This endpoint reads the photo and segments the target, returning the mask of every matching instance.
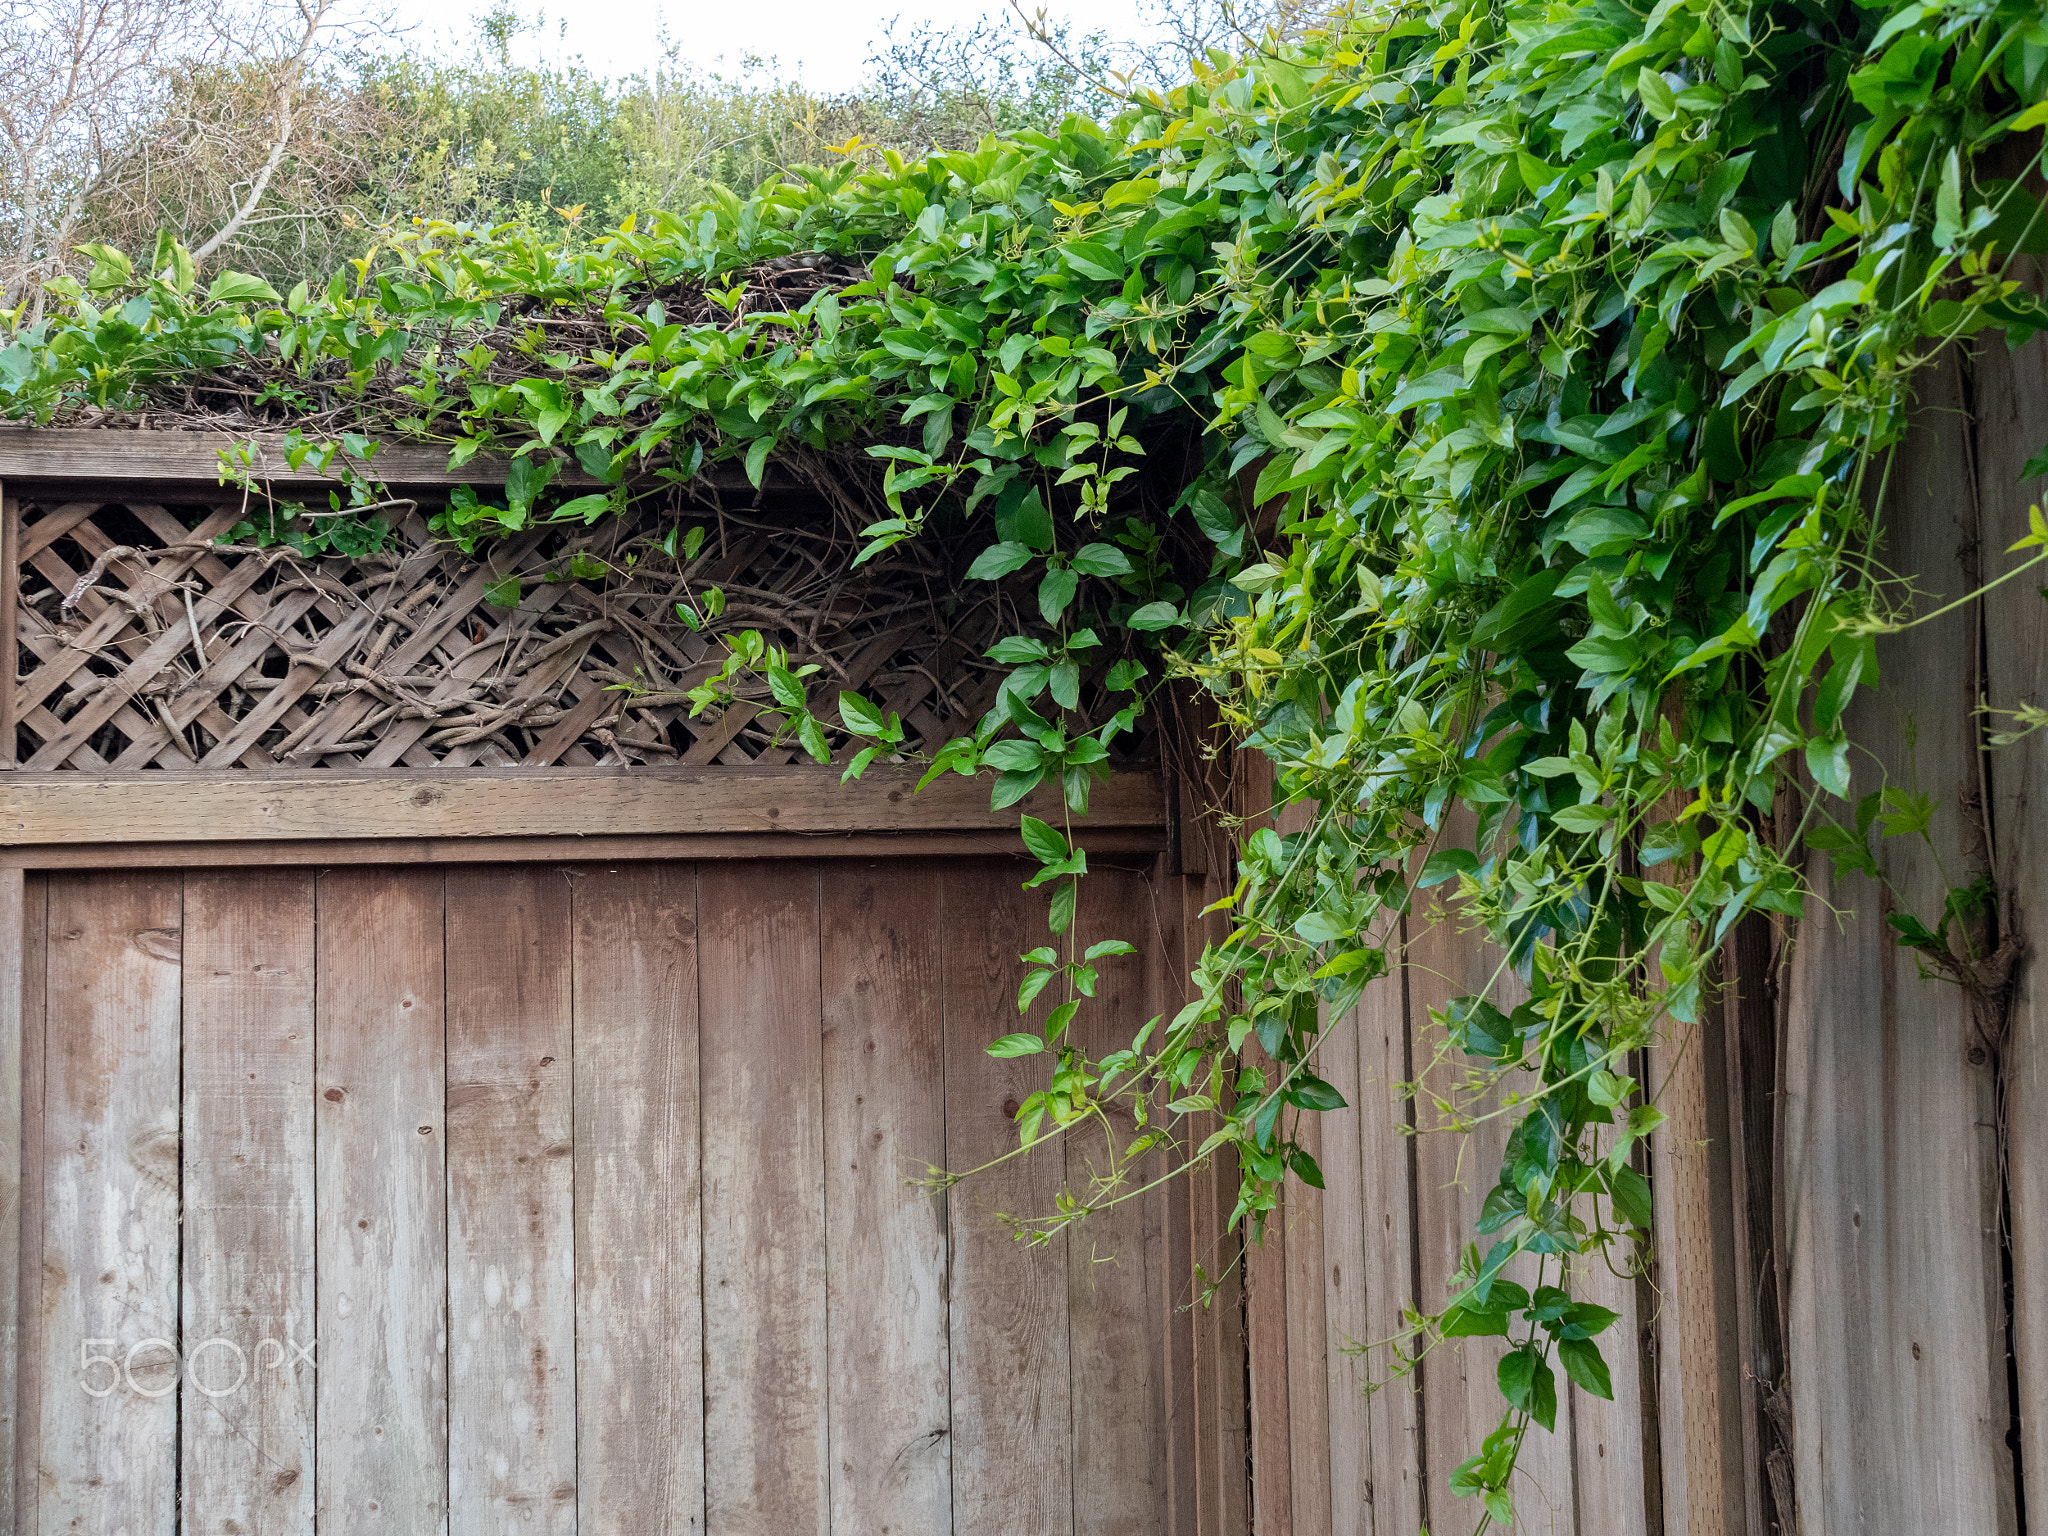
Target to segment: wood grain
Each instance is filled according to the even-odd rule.
[[[1360,1256],[1365,1330],[1358,1337],[1374,1343],[1399,1336],[1407,1308],[1423,1303],[1418,1288],[1416,1158],[1413,1103],[1396,1097],[1395,1086],[1413,1079],[1408,1021],[1407,976],[1405,968],[1369,986],[1357,1004],[1360,1168],[1364,1250]],[[1433,1518],[1425,1497],[1422,1391],[1433,1373],[1427,1361],[1414,1375],[1392,1379],[1385,1351],[1376,1349],[1364,1362],[1367,1373],[1386,1383],[1368,1402],[1369,1499],[1375,1536],[1406,1536]],[[1405,921],[1392,937],[1405,943]]]
[[[192,430],[126,431],[8,426],[0,429],[0,475],[36,480],[186,482],[217,486],[222,482],[221,451],[257,445],[260,480],[271,487],[294,489],[334,484],[345,470],[340,455],[324,474],[309,462],[294,470],[287,459],[284,436],[272,433],[240,435]],[[447,448],[394,443],[384,445],[372,461],[355,461],[353,469],[394,487],[417,488],[502,484],[508,467],[502,458],[479,456],[460,468],[449,470]],[[557,487],[591,489],[603,483],[566,462],[550,482]],[[732,475],[734,484],[745,484],[743,477]]]
[[[952,774],[916,794],[914,773],[878,771],[844,786],[830,770],[796,767],[575,769],[467,768],[458,774],[406,768],[355,770],[250,769],[227,773],[163,770],[0,774],[0,844],[50,844],[376,838],[487,838],[508,835],[883,833],[956,830],[1013,833],[1017,812],[990,810],[985,788]],[[1136,772],[1115,777],[1095,787],[1089,829],[1159,826],[1163,806],[1155,776]],[[1053,815],[1058,790],[1043,790],[1019,804],[1022,812]]]
[[[1066,1235],[1042,1247],[1019,1245],[998,1219],[1002,1214],[1037,1215],[1051,1212],[1063,1178],[1056,1149],[1043,1147],[953,1187],[948,1210],[952,1270],[953,1522],[955,1531],[1014,1530],[1040,1536],[1070,1536],[1074,1527]],[[1016,1108],[1045,1078],[1040,1058],[992,1059],[984,1047],[1003,1034],[1036,1026],[1052,1005],[1047,996],[1020,1022],[1014,1000],[1024,970],[1016,957],[1044,932],[1044,896],[1019,890],[1027,866],[994,862],[947,867],[944,908],[956,918],[947,927],[944,959],[948,1169],[974,1169],[1017,1146]]]
[[[1172,1505],[1168,1486],[1165,1346],[1171,1284],[1165,1271],[1165,1192],[1154,1190],[1100,1209],[1075,1229],[1068,1239],[1068,1299],[1073,1409],[1074,1528],[1078,1536],[1167,1536]],[[1095,1059],[1128,1046],[1148,1018],[1142,954],[1099,959],[1099,995],[1084,1002],[1073,1026],[1084,1050]],[[1110,1110],[1117,1148],[1094,1126],[1068,1137],[1064,1151],[1068,1187],[1090,1203],[1153,1183],[1165,1170],[1164,1154],[1153,1151],[1128,1166],[1112,1189],[1122,1147],[1140,1132],[1134,1120],[1119,1105]],[[1075,925],[1084,945],[1108,937],[1143,943],[1150,912],[1145,881],[1133,871],[1096,870],[1085,881]]]
[[[1448,1128],[1433,1102],[1417,1105],[1417,1219],[1421,1306],[1434,1311],[1448,1299],[1448,1281],[1466,1244],[1472,1242],[1481,1203],[1497,1182],[1508,1130],[1506,1115],[1493,1117],[1467,1133]],[[1477,1504],[1450,1494],[1450,1472],[1479,1448],[1507,1410],[1497,1386],[1497,1363],[1504,1350],[1497,1339],[1464,1338],[1436,1347],[1426,1359],[1423,1400],[1429,1480],[1427,1498],[1433,1525],[1451,1526],[1477,1516]],[[1482,933],[1465,933],[1434,904],[1412,921],[1409,955],[1409,1009],[1417,1076],[1439,1095],[1464,1074],[1464,1059],[1434,1059],[1445,1037],[1428,1015],[1457,997],[1486,993],[1505,1010],[1522,1000],[1516,983]],[[1563,1536],[1575,1529],[1570,1400],[1561,1372],[1555,1432],[1532,1428],[1525,1440],[1513,1493],[1519,1530]],[[1538,1264],[1527,1254],[1504,1271],[1529,1289],[1538,1283]],[[1462,833],[1453,829],[1449,843],[1456,846]]]
[[[1374,1339],[1367,1287],[1369,1269],[1362,1131],[1368,1115],[1364,1094],[1385,1095],[1381,1084],[1362,1085],[1360,1063],[1362,1027],[1358,1008],[1341,1015],[1328,1030],[1318,1056],[1318,1073],[1341,1094],[1347,1107],[1318,1115],[1319,1145],[1315,1153],[1326,1185],[1321,1203],[1322,1265],[1316,1279],[1323,1293],[1329,1529],[1338,1536],[1372,1536],[1376,1469],[1366,1384],[1373,1364],[1384,1370],[1384,1356],[1370,1360],[1354,1351]],[[1384,1238],[1376,1231],[1369,1240],[1376,1247]]]
[[[0,1536],[14,1536],[17,1439],[20,1425],[22,1344],[21,1281],[23,1203],[23,1034],[28,909],[25,877],[10,871],[0,875]],[[39,1200],[25,1209],[39,1211]]]
[[[917,1183],[946,1161],[942,968],[942,926],[962,918],[944,908],[941,869],[929,863],[833,864],[822,871],[823,1072],[825,1199],[828,1226],[829,1346],[832,1524],[834,1532],[946,1533],[952,1530],[951,1425],[945,1196]]]
[[[701,866],[698,875],[703,1090],[706,1524],[713,1536],[792,1536],[829,1530],[831,1510],[827,1413],[827,1279],[823,1178],[819,874],[815,866],[757,863]]]
[[[0,1483],[0,1520],[14,1519],[10,1536],[32,1536],[40,1530],[39,1507],[41,1477],[42,1383],[46,1357],[40,1341],[46,1325],[42,1259],[47,1201],[44,1130],[46,952],[48,935],[48,878],[31,873],[24,878],[20,959],[21,1063],[21,1194],[14,1347],[16,1366],[14,1413],[6,1449],[13,1469],[7,1483]]]
[[[585,1536],[676,1536],[704,1531],[698,993],[695,872],[689,865],[659,864],[583,869],[574,879],[577,1401],[579,1531]]]
[[[856,833],[793,836],[734,834],[561,837],[500,836],[469,839],[367,839],[344,841],[283,840],[270,842],[144,843],[0,848],[0,868],[31,869],[238,867],[270,865],[436,865],[521,862],[633,862],[750,859],[1015,858],[1027,851],[1015,830],[864,835]],[[1090,854],[1150,854],[1162,845],[1158,829],[1107,829],[1089,836]]]
[[[12,647],[12,636],[18,624],[21,532],[19,500],[7,493],[4,482],[0,480],[0,615]],[[0,769],[12,769],[18,761],[17,739],[19,658],[11,656],[6,666],[0,669]]]
[[[1998,1172],[1992,1066],[1960,988],[1918,976],[1914,960],[1885,932],[1886,893],[1865,878],[1809,869],[1816,893],[1794,944],[1787,1027],[1785,1180],[1789,1207],[1790,1341],[1799,1514],[1806,1532],[1942,1530],[2000,1533],[2016,1529],[1998,1248]],[[1844,725],[1878,760],[1858,760],[1856,791],[1876,789],[1881,774],[1938,802],[1929,835],[1948,863],[1948,880],[1966,880],[1983,851],[1963,812],[1980,795],[1970,621],[1963,612],[1878,645],[1882,686],[1859,693]],[[1885,511],[1887,565],[1913,572],[1927,612],[1970,588],[1959,554],[1981,543],[1968,497],[1959,380],[1951,364],[1930,371]],[[1937,921],[1948,881],[1916,838],[1883,839],[1877,853],[1897,909]]]
[[[319,1281],[318,1516],[322,1536],[434,1536],[448,1529],[448,1257],[445,1100],[444,878],[439,871],[336,870],[318,876],[316,1141]]]
[[[569,887],[562,873],[541,866],[509,870],[451,871],[446,878],[449,1317],[451,1331],[449,1516],[452,1532],[539,1531],[568,1535],[576,1530],[575,1335]]]
[[[182,881],[175,875],[67,875],[51,882],[47,1005],[48,1061],[43,1132],[45,1179],[39,1529],[43,1532],[126,1532],[130,1536],[170,1536],[176,1523],[179,1199],[180,938]],[[87,1353],[112,1357],[120,1366],[84,1366]]]
[[[262,1531],[287,1536],[314,1530],[314,1356],[296,1353],[316,1338],[314,1279],[314,876],[308,871],[278,870],[246,873],[196,873],[186,876],[183,957],[183,1371],[179,1401],[182,1530],[190,1536]]]
[[[2048,733],[2038,732],[1988,754],[1991,824],[2005,931],[2024,936],[2031,953],[2017,970],[2004,1053],[2005,1111],[2008,1145],[2014,1327],[2022,1467],[2048,1468]],[[1974,362],[1977,471],[1982,521],[1983,579],[1992,579],[2023,557],[2004,553],[2029,532],[2028,508],[2048,503],[2048,477],[2022,478],[2022,468],[2048,437],[2048,338],[2037,337],[2011,352],[2001,336],[1986,336]],[[1987,703],[1995,710],[2012,712],[2022,704],[2048,705],[2048,611],[2037,580],[2023,577],[1989,592],[1982,605]],[[2026,285],[2037,294],[2047,287],[2037,266]],[[1993,716],[1993,729],[2009,729],[2011,719]]]

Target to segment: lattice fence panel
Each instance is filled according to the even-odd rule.
[[[193,504],[49,500],[18,505],[18,679],[13,711],[15,763],[31,769],[463,766],[783,763],[802,755],[764,688],[692,717],[687,693],[719,668],[724,646],[678,621],[676,603],[715,585],[728,598],[722,628],[752,627],[822,670],[811,678],[814,710],[832,720],[837,691],[854,687],[903,717],[914,751],[968,732],[994,701],[1000,676],[982,656],[995,636],[1029,630],[1007,595],[985,584],[963,595],[945,548],[908,545],[850,575],[834,529],[755,514],[696,516],[708,535],[694,561],[663,553],[655,524],[539,529],[468,555],[431,535],[422,509],[396,512],[387,550],[351,559],[219,543],[242,518],[240,501]]]

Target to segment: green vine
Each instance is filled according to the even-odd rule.
[[[1859,795],[1844,709],[1877,679],[1876,637],[1903,627],[1907,585],[1882,567],[1878,523],[1919,371],[1962,339],[1999,329],[2015,344],[2048,324],[2010,262],[2048,247],[2040,188],[2048,23],[2033,0],[1454,0],[1370,6],[1327,31],[1209,66],[1169,96],[1134,98],[1108,126],[1081,121],[915,162],[794,170],[782,184],[564,245],[517,228],[405,230],[320,291],[223,274],[202,294],[188,257],[164,241],[145,273],[103,248],[87,283],[53,283],[62,313],[0,349],[8,411],[45,420],[178,398],[324,424],[292,449],[361,465],[329,513],[374,506],[379,435],[515,453],[508,484],[452,502],[439,526],[460,540],[617,509],[636,486],[734,458],[757,483],[778,454],[865,451],[882,470],[868,553],[966,519],[993,535],[967,574],[1028,593],[1045,627],[998,643],[1003,692],[978,730],[935,753],[927,774],[990,772],[998,806],[1054,780],[1077,815],[1110,747],[1170,676],[1209,693],[1241,741],[1267,754],[1300,829],[1245,838],[1225,938],[1203,953],[1186,1006],[1091,1059],[1069,1026],[1118,939],[1083,944],[1073,919],[1087,858],[1074,829],[1023,819],[1059,943],[1027,954],[1019,1011],[1058,1004],[991,1050],[1049,1057],[1048,1084],[1020,1108],[1021,1149],[1123,1102],[1139,1119],[1123,1167],[1199,1116],[1242,1171],[1238,1215],[1260,1224],[1288,1174],[1320,1182],[1296,1119],[1342,1102],[1312,1069],[1319,1038],[1399,956],[1394,927],[1422,891],[1502,946],[1497,984],[1441,1009],[1439,1061],[1414,1085],[1451,1127],[1510,1119],[1506,1155],[1455,1289],[1394,1344],[1396,1370],[1449,1337],[1504,1337],[1502,1422],[1453,1479],[1491,1521],[1512,1521],[1511,1475],[1529,1426],[1552,1427],[1559,1369],[1589,1393],[1611,1393],[1598,1339],[1615,1315],[1567,1293],[1566,1260],[1592,1254],[1623,1268],[1651,1207],[1630,1151],[1662,1118],[1626,1065],[1667,1020],[1694,1023],[1714,950],[1745,914],[1802,911],[1801,848],[1860,864],[1873,818],[1912,822],[1910,800]],[[865,741],[849,775],[901,748],[901,725],[855,694],[825,706],[783,654],[741,631],[724,678],[761,672],[805,747],[826,756],[825,724]],[[792,306],[767,305],[751,275],[817,252],[840,274]],[[1112,1179],[1020,1224],[1039,1240],[1136,1191]],[[286,516],[283,537],[338,550],[373,524]],[[1904,941],[1945,956],[1986,890]],[[561,503],[549,485],[572,462],[615,488]],[[1106,664],[1110,718],[1080,713],[1082,673]],[[720,597],[705,593],[680,621],[717,629]],[[1795,814],[1767,837],[1761,817],[1788,795]],[[2025,563],[2048,558],[2038,511]],[[1533,1288],[1503,1273],[1529,1255]]]

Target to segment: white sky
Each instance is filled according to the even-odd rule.
[[[773,58],[784,76],[795,76],[816,90],[848,89],[860,82],[869,48],[891,17],[949,25],[969,24],[984,15],[1014,16],[1000,0],[884,0],[878,5],[852,0],[721,0],[515,0],[522,18],[546,17],[546,54],[555,57],[581,56],[597,72],[616,77],[650,67],[659,51],[654,39],[662,29],[684,45],[684,53],[705,68],[736,67],[747,53]],[[398,26],[412,28],[411,36],[430,52],[451,54],[468,45],[474,34],[474,19],[490,10],[490,0],[385,0]],[[1136,0],[1025,0],[1028,9],[1073,22],[1077,30],[1099,29],[1115,37],[1135,37],[1147,31]],[[537,45],[531,36],[523,40],[517,55],[533,63]]]

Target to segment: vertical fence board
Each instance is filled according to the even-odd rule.
[[[2048,1463],[2048,732],[2038,732],[1990,753],[1991,815],[2004,928],[2027,941],[2031,955],[2018,966],[2004,1048],[2004,1118],[2008,1142],[2013,1301],[2021,1464],[2033,1472],[2036,1488]],[[1977,355],[1975,441],[1982,515],[1981,544],[1987,581],[2025,556],[2005,553],[2029,531],[2028,508],[2048,503],[2048,476],[2022,480],[2023,465],[2048,442],[2048,338],[2036,337],[2016,353],[1991,332]],[[2007,583],[1986,596],[1982,614],[1987,700],[1994,710],[2013,712],[2024,702],[2048,708],[2048,610],[2037,574]],[[2011,720],[1993,716],[1991,730],[2009,730]],[[2028,285],[2038,294],[2044,286],[2037,270]]]
[[[1284,1197],[1286,1297],[1285,1332],[1289,1363],[1287,1379],[1292,1526],[1297,1536],[1328,1536],[1332,1528],[1330,1373],[1334,1352],[1329,1334],[1324,1193],[1295,1178],[1289,1178]],[[1294,1135],[1310,1156],[1321,1162],[1330,1125],[1325,1113],[1304,1113],[1295,1122]],[[1319,1056],[1308,1067],[1322,1076]]]
[[[319,1319],[317,1436],[318,1518],[323,1536],[445,1532],[448,1527],[448,1260],[445,1098],[444,876],[437,870],[340,869],[321,873],[318,888],[316,1139]]]
[[[1733,1199],[1726,1111],[1726,1057],[1718,997],[1708,996],[1696,1026],[1665,1020],[1668,1038],[1648,1050],[1650,1089],[1669,1121],[1651,1137],[1660,1427],[1664,1437],[1661,1498],[1668,1536],[1713,1536],[1744,1519],[1745,1492],[1737,1394],[1741,1391],[1733,1265]]]
[[[690,865],[648,864],[581,872],[574,884],[574,1105],[576,1187],[578,1504],[581,1536],[702,1536],[704,1507],[698,1000],[695,871]]]
[[[711,1536],[791,1536],[829,1529],[825,1232],[823,1189],[819,875],[815,866],[763,862],[698,866],[702,1036],[707,1528]]]
[[[175,1529],[177,1411],[181,877],[176,874],[86,874],[54,877],[50,886],[43,1266],[41,1531],[167,1536]],[[113,1360],[87,1367],[88,1354]]]
[[[1170,1503],[1166,1480],[1164,1331],[1160,1324],[1165,1194],[1157,1189],[1103,1209],[1076,1228],[1068,1241],[1069,1330],[1073,1408],[1074,1525],[1077,1536],[1167,1536]],[[1099,995],[1083,1004],[1075,1024],[1083,1050],[1096,1058],[1127,1045],[1146,1021],[1143,960],[1132,956],[1100,959]],[[1085,943],[1111,937],[1144,942],[1148,904],[1141,876],[1102,869],[1086,881],[1075,926]],[[1078,1197],[1093,1200],[1109,1167],[1110,1150],[1099,1130],[1091,1126],[1066,1139],[1066,1181]],[[1163,1154],[1152,1152],[1130,1169],[1126,1190],[1151,1182],[1164,1170]],[[1138,1134],[1134,1121],[1118,1107],[1110,1111],[1120,1143]]]
[[[310,1535],[314,1522],[315,1305],[314,1094],[315,876],[309,871],[278,869],[190,874],[186,877],[183,952],[183,1355],[180,1407],[182,1529],[192,1536],[245,1532]]]
[[[1324,1175],[1322,1287],[1324,1291],[1330,1528],[1337,1536],[1372,1536],[1374,1465],[1371,1408],[1364,1389],[1373,1361],[1355,1351],[1373,1339],[1366,1287],[1369,1237],[1367,1232],[1362,1137],[1366,1114],[1364,1094],[1385,1092],[1381,1085],[1361,1086],[1361,1009],[1355,1008],[1342,1015],[1328,1031],[1319,1056],[1319,1073],[1342,1095],[1347,1107],[1320,1115],[1320,1146],[1316,1153]]]
[[[1405,970],[1369,985],[1356,1008],[1359,1084],[1360,1194],[1364,1251],[1353,1259],[1361,1265],[1365,1343],[1392,1340],[1403,1328],[1405,1308],[1418,1303],[1416,1233],[1417,1138],[1405,1133],[1413,1124],[1413,1105],[1396,1097],[1394,1085],[1412,1079]],[[1389,1379],[1386,1352],[1377,1349],[1362,1362],[1366,1373],[1386,1383],[1368,1402],[1368,1493],[1375,1536],[1409,1536],[1431,1518],[1425,1491],[1422,1393],[1431,1368],[1427,1362],[1407,1378]],[[1405,943],[1406,920],[1396,936]]]
[[[1041,1148],[953,1188],[948,1207],[952,1264],[953,1524],[958,1531],[1013,1530],[1056,1536],[1073,1531],[1066,1235],[1041,1248],[1018,1245],[997,1219],[1000,1214],[1039,1215],[1052,1211],[1062,1176],[1053,1148]],[[1014,999],[1023,971],[1017,957],[1043,934],[1044,895],[1018,891],[1025,865],[993,860],[985,864],[948,866],[945,877],[945,1005],[948,1168],[972,1170],[1018,1145],[1014,1115],[1021,1100],[1044,1083],[1044,1065],[1038,1058],[991,1059],[984,1048],[1002,1034],[1037,1026],[1051,1003],[1043,997],[1026,1020],[1019,1020]]]
[[[1595,1339],[1608,1368],[1614,1397],[1607,1401],[1570,1384],[1575,1479],[1580,1536],[1637,1536],[1648,1528],[1650,1504],[1644,1456],[1645,1411],[1639,1355],[1643,1327],[1635,1278],[1613,1272],[1627,1263],[1627,1249],[1619,1243],[1608,1257],[1586,1254],[1574,1262],[1571,1290],[1575,1297],[1617,1311],[1620,1319]]]
[[[9,1347],[16,1362],[14,1420],[7,1428],[12,1471],[7,1483],[0,1483],[0,1518],[14,1521],[6,1536],[35,1536],[39,1529],[38,1507],[41,1477],[41,1392],[45,1358],[40,1339],[46,1320],[42,1257],[47,1193],[43,1126],[46,1040],[45,993],[48,922],[48,878],[38,872],[24,877],[19,958],[20,1076],[21,1085],[19,1247],[14,1304],[15,1337]]]
[[[450,1521],[457,1533],[519,1528],[567,1534],[576,1530],[575,1351],[570,936],[568,880],[558,868],[453,869],[447,876],[448,1083],[447,1104],[450,1378]]]
[[[21,1420],[23,1348],[21,1298],[23,1213],[37,1207],[24,1205],[23,1041],[25,973],[28,957],[26,880],[21,870],[0,871],[0,1536],[15,1536],[16,1450]]]
[[[1417,1220],[1422,1308],[1436,1310],[1449,1297],[1448,1282],[1465,1245],[1476,1241],[1476,1222],[1484,1199],[1496,1183],[1508,1133],[1507,1116],[1495,1116],[1465,1133],[1447,1128],[1439,1111],[1427,1098],[1417,1107]],[[1497,1365],[1504,1351],[1499,1340],[1464,1338],[1438,1345],[1426,1361],[1423,1400],[1429,1473],[1427,1498],[1433,1525],[1449,1528],[1479,1516],[1476,1501],[1453,1497],[1448,1486],[1453,1468],[1476,1452],[1507,1409],[1497,1387]],[[1456,920],[1435,907],[1421,918],[1428,926],[1410,932],[1411,1049],[1417,1077],[1440,1096],[1465,1074],[1464,1059],[1433,1060],[1444,1039],[1428,1015],[1457,997],[1485,992],[1505,1010],[1520,1003],[1520,988],[1482,934],[1458,932]],[[1560,1370],[1555,1431],[1532,1428],[1525,1440],[1513,1493],[1519,1528],[1548,1536],[1568,1536],[1575,1528],[1570,1396]],[[1527,1254],[1506,1269],[1507,1276],[1533,1290],[1540,1266]]]
[[[1200,1536],[1204,1467],[1196,1360],[1202,1322],[1193,1295],[1193,1204],[1186,1156],[1211,1127],[1193,1124],[1179,1127],[1177,1143],[1166,1153],[1176,1174],[1162,1192],[1163,1269],[1157,1276],[1156,1317],[1161,1329],[1166,1453],[1167,1530],[1171,1536]],[[1171,1019],[1186,1001],[1187,977],[1184,950],[1188,935],[1182,877],[1172,872],[1172,857],[1164,854],[1154,862],[1145,893],[1150,909],[1139,918],[1139,947],[1146,963],[1144,1016]]]
[[[941,926],[947,921],[940,870],[931,864],[832,862],[823,871],[822,933],[825,1198],[829,1236],[829,1382],[833,1532],[945,1533],[952,1529],[945,1196],[914,1184],[946,1160]]]
[[[1791,1338],[1799,1512],[1807,1536],[1854,1531],[2012,1531],[2014,1517],[1997,1241],[1997,1184],[1990,1067],[1959,988],[1917,976],[1914,960],[1884,932],[1885,893],[1861,877],[1811,869],[1816,890],[1795,949],[1788,1039],[1786,1179],[1791,1209]],[[1859,695],[1846,724],[1851,740],[1870,745],[1892,783],[1938,801],[1930,833],[1957,880],[1969,876],[1974,843],[1964,811],[1979,795],[1969,617],[1960,613],[1879,646],[1882,687]],[[1916,574],[1925,612],[1968,589],[1958,555],[1976,541],[1954,368],[1941,368],[1921,393],[1919,423],[1899,456],[1884,560]],[[1945,883],[1925,849],[1902,837],[1878,846],[1899,909],[1933,924],[1941,910]],[[1857,764],[1857,792],[1877,788],[1879,771],[1865,759]]]

